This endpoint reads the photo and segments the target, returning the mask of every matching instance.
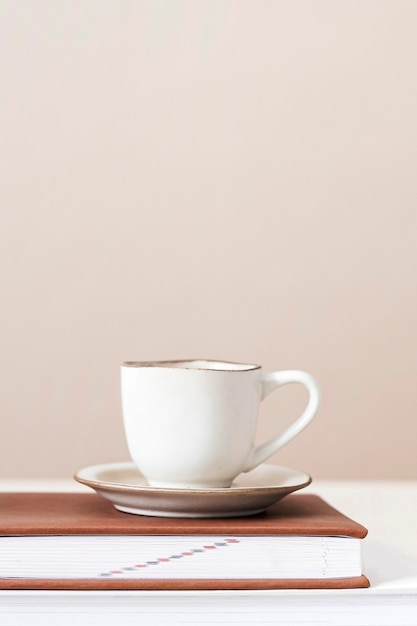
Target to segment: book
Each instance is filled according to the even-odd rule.
[[[391,546],[366,540],[363,545],[364,571],[371,579],[371,587],[364,589],[324,589],[234,590],[207,591],[187,590],[124,590],[91,591],[71,590],[0,590],[0,624],[10,626],[71,626],[112,626],[116,623],[126,625],[169,624],[173,626],[188,624],[207,626],[229,626],[234,623],[243,626],[255,626],[277,624],[293,625],[328,624],[335,626],[392,626],[417,624],[417,563]]]
[[[314,494],[292,494],[268,508],[264,513],[249,517],[205,519],[151,517],[122,513],[97,494],[59,493],[0,493],[0,589],[132,590],[285,589],[353,588],[369,586],[369,581],[362,571],[361,544],[368,531],[362,525],[347,517]]]

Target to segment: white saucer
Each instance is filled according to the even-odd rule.
[[[79,482],[92,488],[100,495],[111,502],[118,510],[129,513],[152,516],[200,518],[207,517],[228,517],[252,515],[262,512],[269,506],[290,493],[303,488],[310,484],[312,479],[308,474],[288,468],[264,463],[248,473],[240,474],[229,488],[211,490],[195,489],[174,489],[149,487],[143,476],[132,462],[123,462],[92,466],[78,471],[73,477]]]

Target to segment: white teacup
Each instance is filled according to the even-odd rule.
[[[317,383],[309,373],[296,370],[275,372],[263,374],[260,366],[208,360],[185,360],[156,362],[125,362],[121,367],[122,402],[124,425],[128,447],[133,461],[152,487],[209,489],[229,487],[238,474],[249,471],[263,462],[305,428],[313,418],[318,408],[320,393]],[[308,404],[302,415],[277,437],[258,446],[254,445],[260,401],[276,388],[291,382],[299,382],[307,387],[309,394]]]

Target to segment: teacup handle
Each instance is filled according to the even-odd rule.
[[[311,421],[318,409],[320,398],[320,390],[316,381],[311,375],[306,372],[297,370],[287,370],[268,373],[263,375],[261,381],[262,390],[261,395],[261,401],[274,390],[283,385],[295,382],[304,384],[309,392],[309,400],[307,406],[302,414],[282,433],[276,437],[254,448],[248,462],[243,471],[248,472],[263,462],[302,431]]]

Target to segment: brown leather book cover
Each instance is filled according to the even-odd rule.
[[[117,511],[112,504],[96,494],[56,493],[0,493],[0,536],[35,535],[94,535],[98,534],[165,535],[221,535],[226,534],[245,535],[347,536],[362,539],[368,534],[366,528],[342,514],[319,497],[311,494],[293,494],[271,506],[263,513],[254,516],[230,518],[200,519],[154,517],[128,514]],[[323,579],[269,579],[242,580],[228,579],[190,580],[166,579],[150,580],[46,579],[14,579],[0,578],[0,589],[209,589],[349,588],[370,586],[365,575],[353,578]]]

